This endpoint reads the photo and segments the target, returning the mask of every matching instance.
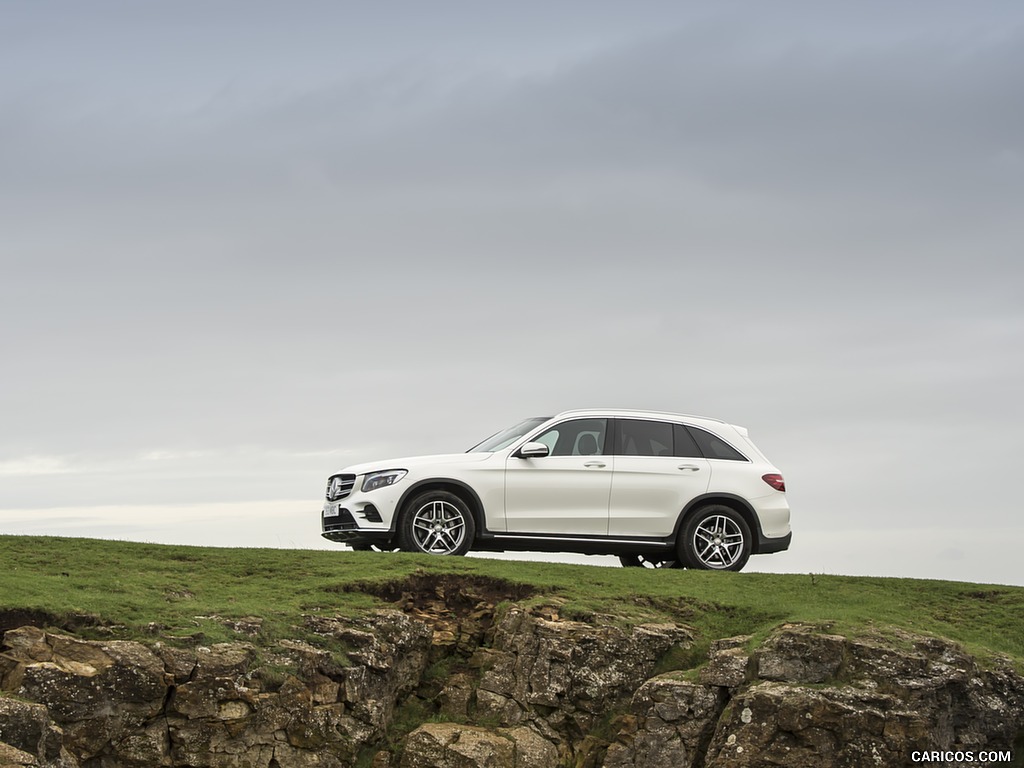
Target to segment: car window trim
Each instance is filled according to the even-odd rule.
[[[736,448],[731,442],[709,430],[681,421],[669,421],[662,419],[639,416],[632,416],[628,417],[609,417],[612,423],[606,436],[606,443],[611,442],[609,447],[614,448],[619,437],[620,421],[630,420],[635,421],[647,421],[665,424],[670,426],[679,425],[688,430],[700,430],[720,440],[741,456],[741,460],[733,459],[724,459],[716,457],[707,456],[701,448],[699,443],[693,438],[697,450],[701,453],[701,457],[655,456],[612,453],[606,453],[602,455],[630,458],[652,458],[656,459],[675,458],[702,458],[709,461],[720,461],[753,463],[751,459],[743,452]],[[675,446],[673,441],[673,454],[675,454]]]
[[[730,448],[736,452],[741,458],[740,460],[734,459],[727,459],[704,455],[705,459],[711,461],[723,461],[734,462],[741,461],[747,463],[752,463],[752,461],[746,454],[735,447],[731,442],[709,430],[698,427],[694,425],[682,423],[683,425],[690,433],[699,451],[704,454],[700,444],[692,434],[692,430],[698,430],[710,435],[726,444]]]

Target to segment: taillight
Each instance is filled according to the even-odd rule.
[[[785,484],[782,474],[764,474],[762,478],[768,485],[781,492],[786,492]]]

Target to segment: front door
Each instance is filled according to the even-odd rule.
[[[571,536],[608,535],[608,507],[611,488],[613,463],[604,453],[608,429],[608,418],[568,419],[550,428],[533,440],[548,445],[551,454],[541,458],[516,458],[513,454],[506,460],[505,487],[505,508],[508,533],[530,533],[561,534]]]

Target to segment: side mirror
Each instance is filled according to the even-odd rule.
[[[527,442],[518,450],[516,455],[521,458],[537,458],[546,457],[550,454],[550,450],[547,445],[539,442]]]

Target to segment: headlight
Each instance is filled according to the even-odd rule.
[[[402,469],[393,469],[367,474],[364,478],[362,484],[362,491],[366,492],[393,485],[403,478],[408,472]]]

